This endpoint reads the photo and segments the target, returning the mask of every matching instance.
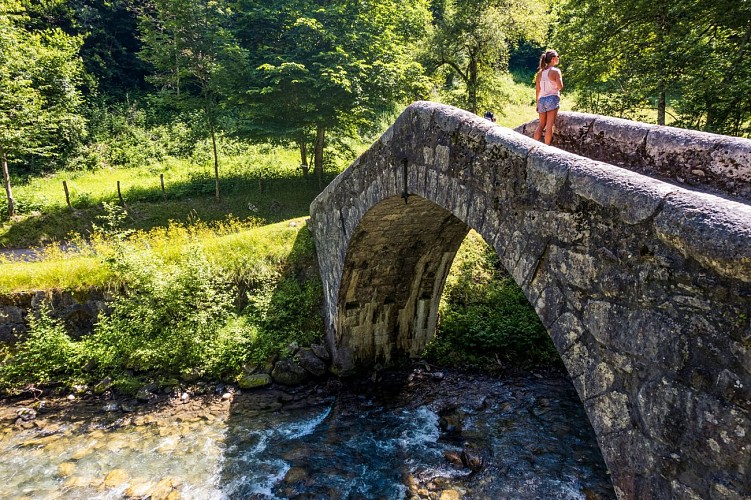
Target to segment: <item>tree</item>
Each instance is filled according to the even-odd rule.
[[[696,2],[697,21],[692,26],[690,39],[696,42],[689,45],[688,60],[680,82],[680,99],[674,104],[678,115],[676,125],[690,127],[718,133],[751,136],[751,68],[747,63],[751,53],[751,4],[747,2],[730,2],[726,0],[701,0]]]
[[[108,99],[125,97],[128,93],[145,90],[145,76],[148,66],[138,56],[141,44],[138,38],[136,10],[148,0],[51,0],[37,1],[25,0],[32,28],[39,29],[59,28],[71,36],[81,36],[84,40],[80,52],[86,72],[91,78],[83,90],[101,95]]]
[[[533,0],[444,0],[439,8],[435,6],[436,22],[433,36],[425,51],[425,64],[430,72],[444,78],[449,89],[458,87],[459,95],[454,97],[449,96],[448,100],[474,113],[494,100],[495,81],[498,74],[507,69],[510,47],[522,39],[542,42],[545,36],[547,3]]]
[[[579,90],[578,107],[592,112],[645,119],[644,110],[652,108],[657,110],[657,124],[665,124],[670,107],[678,114],[673,117],[676,124],[713,131],[738,132],[751,116],[751,102],[749,80],[751,73],[742,62],[751,52],[751,6],[746,2],[730,2],[726,0],[668,0],[660,2],[645,0],[565,0],[560,7],[560,21],[554,37],[563,59],[567,82]]]
[[[226,73],[232,71],[232,61],[236,61],[232,37],[225,27],[229,22],[231,12],[223,3],[212,0],[154,0],[150,10],[142,14],[140,23],[141,37],[144,45],[141,56],[155,68],[156,72],[147,79],[158,86],[164,98],[183,110],[201,109],[212,143],[214,165],[216,198],[220,200],[219,161],[216,138],[223,84],[227,79]]]
[[[21,3],[15,0],[0,0],[0,157],[7,200],[9,216],[15,216],[15,201],[13,197],[9,167],[10,162],[39,157],[57,160],[79,142],[84,132],[84,119],[77,113],[81,102],[79,87],[84,73],[81,59],[78,55],[82,41],[80,37],[70,37],[58,29],[35,31],[27,30],[25,26],[29,19]]]
[[[428,18],[427,3],[422,0],[399,2],[394,0],[334,1],[310,0],[288,0],[270,3],[258,0],[238,0],[235,5],[239,13],[237,36],[249,57],[248,90],[242,97],[245,113],[249,120],[246,132],[254,137],[298,143],[301,153],[301,164],[307,165],[308,144],[314,144],[314,168],[319,180],[323,172],[324,148],[327,131],[335,131],[350,135],[359,129],[372,127],[379,116],[393,110],[397,104],[415,93],[423,81],[421,68],[414,58],[415,42],[425,31]]]

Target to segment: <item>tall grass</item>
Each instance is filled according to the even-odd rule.
[[[187,224],[200,220],[209,223],[221,221],[228,217],[235,219],[271,223],[307,214],[310,203],[320,190],[318,180],[311,175],[305,178],[298,166],[297,152],[285,148],[266,146],[248,146],[245,151],[223,158],[220,170],[220,200],[214,197],[214,173],[208,163],[171,158],[148,166],[116,169],[99,169],[92,171],[63,171],[50,176],[31,178],[16,186],[14,192],[18,202],[20,216],[11,221],[0,221],[0,247],[15,248],[35,247],[67,241],[78,235],[87,238],[93,233],[92,221],[104,214],[103,203],[119,203],[117,185],[119,180],[123,200],[128,209],[127,228],[143,230],[166,226],[172,221]],[[68,186],[72,208],[66,207],[63,180]],[[326,174],[325,183],[340,170],[338,166]],[[164,179],[164,192],[161,187],[160,174]],[[0,200],[0,215],[3,208],[4,200]]]
[[[260,227],[258,222],[229,218],[213,224],[197,221],[187,224],[173,222],[164,227],[159,227],[148,231],[140,230],[130,232],[125,242],[114,241],[105,233],[96,230],[88,239],[77,238],[72,240],[70,246],[63,248],[57,245],[50,245],[39,249],[39,259],[30,262],[0,257],[0,292],[5,294],[30,290],[51,289],[84,290],[93,287],[118,287],[122,285],[105,264],[123,246],[131,253],[148,252],[167,262],[174,262],[178,260],[187,246],[198,243],[206,248],[209,260],[219,265],[238,280],[248,279],[261,269],[279,266],[291,253],[294,242],[305,225],[303,217]]]

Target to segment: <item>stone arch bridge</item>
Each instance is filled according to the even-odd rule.
[[[471,227],[492,245],[541,318],[561,356],[590,418],[619,498],[751,498],[751,141],[576,113],[560,113],[554,143],[567,151],[531,140],[529,123],[514,132],[457,109],[420,101],[408,107],[379,140],[326,188],[311,206],[310,228],[314,236],[324,285],[328,345],[337,369],[343,373],[419,354],[435,331],[440,295],[455,253]]]

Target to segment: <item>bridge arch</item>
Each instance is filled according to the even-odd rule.
[[[743,498],[751,491],[751,205],[721,194],[722,186],[745,190],[748,163],[734,160],[751,151],[751,142],[733,144],[742,151],[724,162],[738,179],[717,183],[720,195],[699,192],[542,144],[457,109],[423,102],[412,104],[368,151],[337,177],[311,205],[310,228],[314,236],[324,285],[327,340],[336,368],[343,373],[419,353],[435,330],[438,301],[455,252],[469,229],[475,229],[493,248],[540,316],[564,362],[591,421],[620,498]],[[574,148],[600,140],[596,119],[589,114],[584,128],[572,125],[583,115],[561,116],[561,129],[579,133],[556,139]],[[604,144],[628,143],[620,131]],[[646,132],[640,150],[648,151]]]

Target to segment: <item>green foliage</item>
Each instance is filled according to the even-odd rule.
[[[6,352],[6,358],[0,365],[0,389],[8,390],[33,385],[64,382],[71,383],[78,379],[80,371],[81,346],[72,340],[59,320],[51,317],[47,306],[43,306],[38,317],[34,316],[30,317],[28,334],[19,347],[12,352]]]
[[[319,312],[322,301],[321,285],[317,275],[311,272],[315,257],[311,234],[300,228],[301,221],[276,227],[268,226],[257,229],[261,234],[227,228],[230,234],[205,240],[195,229],[173,226],[168,231],[150,236],[121,233],[122,209],[113,205],[104,217],[98,237],[108,240],[91,249],[109,270],[108,287],[118,290],[107,314],[101,316],[92,333],[78,340],[70,340],[60,323],[44,313],[32,323],[30,334],[0,366],[0,387],[11,392],[29,384],[44,384],[52,382],[94,384],[106,378],[111,379],[118,391],[131,392],[149,382],[160,384],[197,374],[207,379],[233,380],[248,362],[261,362],[285,350],[290,343],[308,344],[322,339],[323,327]],[[68,256],[64,267],[69,270],[79,259]]]
[[[463,367],[488,368],[498,367],[498,363],[505,367],[549,366],[560,362],[559,356],[539,318],[521,290],[503,269],[494,250],[490,247],[475,233],[470,233],[458,254],[447,281],[439,311],[440,319],[437,335],[426,348],[425,356],[435,364]]]
[[[507,71],[510,51],[521,39],[542,41],[547,23],[547,2],[524,0],[446,0],[441,2],[442,8],[431,39],[426,45],[423,55],[424,64],[440,83],[439,92],[442,99],[449,103],[476,113],[482,109],[499,109],[499,105],[507,100],[501,82],[503,75]]]
[[[71,164],[71,168],[99,168],[122,167],[130,168],[153,164],[173,158],[184,158],[189,157],[196,142],[196,138],[190,122],[194,117],[189,114],[176,116],[167,124],[157,123],[154,117],[149,116],[145,108],[149,103],[137,101],[129,104],[116,105],[96,104],[90,112],[91,116],[90,122],[91,138],[84,152],[75,164]]]
[[[102,316],[94,332],[83,340],[85,352],[100,377],[127,370],[167,377],[179,375],[183,370],[194,368],[205,370],[204,351],[216,349],[214,334],[224,327],[231,315],[233,301],[228,282],[220,270],[209,262],[199,245],[185,249],[176,262],[168,262],[149,252],[135,254],[122,247],[109,258],[109,264],[122,282],[127,283],[125,293],[119,294],[112,305],[112,314]]]
[[[414,60],[415,44],[425,31],[428,20],[426,2],[422,0],[399,2],[388,0],[354,2],[344,1],[329,2],[326,6],[305,0],[290,0],[275,3],[253,0],[239,0],[234,3],[237,13],[237,35],[239,44],[248,57],[248,71],[241,76],[247,83],[246,91],[237,94],[235,100],[240,106],[244,120],[242,132],[251,137],[297,144],[305,152],[314,141],[318,148],[315,158],[316,173],[323,170],[323,134],[327,131],[346,136],[372,128],[382,114],[392,112],[396,105],[425,89],[422,67]]]
[[[639,0],[610,1],[590,0],[566,0],[559,4],[560,20],[554,34],[555,43],[562,55],[561,64],[568,84],[577,86],[579,108],[591,112],[644,120],[649,118],[649,110],[657,110],[657,123],[666,123],[734,135],[751,134],[751,99],[750,92],[751,70],[742,62],[751,48],[749,33],[751,9],[747,2],[733,2],[722,0],[673,0],[658,2]]]
[[[15,205],[12,191],[10,171],[23,168],[40,170],[57,161],[64,161],[80,146],[84,133],[84,121],[78,110],[81,103],[80,85],[83,74],[82,62],[77,55],[82,39],[70,36],[58,29],[30,30],[25,26],[29,18],[18,1],[4,0],[0,3],[0,160],[9,216],[15,216]]]

